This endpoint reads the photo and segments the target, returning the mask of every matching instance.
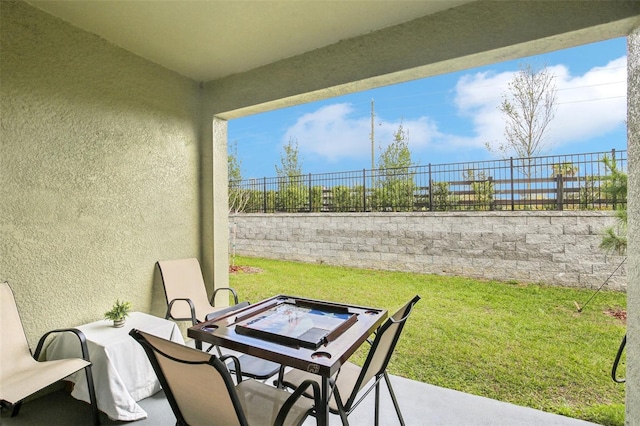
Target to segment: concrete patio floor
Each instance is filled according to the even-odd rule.
[[[407,426],[420,425],[474,426],[487,425],[521,426],[528,425],[586,426],[595,424],[460,392],[406,379],[401,377],[391,376],[391,380],[400,404]],[[17,417],[11,418],[7,410],[3,410],[0,425],[10,426],[91,425],[90,409],[88,404],[76,400],[63,391],[57,391],[25,403]],[[111,420],[101,413],[101,421],[103,425],[116,425],[128,423],[138,426],[175,426],[175,418],[162,391],[138,403],[148,414],[148,418],[134,422],[120,422]],[[350,424],[356,426],[373,425],[374,395],[370,393],[365,400],[349,417]],[[395,425],[399,424],[385,385],[383,383],[381,391],[381,425]],[[331,415],[330,422],[332,426],[341,424],[338,415]],[[316,420],[310,417],[303,425],[314,425]]]

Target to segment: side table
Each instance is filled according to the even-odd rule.
[[[128,335],[129,331],[134,328],[183,344],[183,337],[176,323],[141,312],[132,312],[127,319],[124,327],[115,328],[112,321],[102,320],[75,327],[85,334],[92,364],[98,408],[113,420],[129,421],[147,418],[147,413],[135,402],[152,395],[160,390],[161,386],[143,349],[135,340]],[[62,333],[55,336],[43,352],[43,356],[48,360],[79,356],[78,344],[69,333]],[[82,371],[66,378],[76,384],[71,394],[74,398],[88,402],[89,398],[84,372]]]

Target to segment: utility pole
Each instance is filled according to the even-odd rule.
[[[374,109],[374,100],[372,97],[371,102],[371,131],[370,135],[371,139],[371,187],[373,190],[374,182],[375,154],[374,156],[375,149],[374,126],[374,120],[375,116]]]
[[[374,149],[375,144],[374,139],[374,119],[375,115],[374,110],[374,100],[372,97],[371,102],[371,131],[370,135],[371,141],[371,170],[375,169]]]

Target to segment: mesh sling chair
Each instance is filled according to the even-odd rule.
[[[237,386],[233,381],[230,373],[223,361],[227,358],[236,358],[230,355],[219,357],[133,329],[128,333],[142,345],[154,369],[177,420],[177,425],[189,425],[193,426],[214,424],[229,425],[300,425],[310,414],[314,414],[313,408],[319,399],[319,385],[313,381],[302,383],[300,388],[292,394],[288,392],[251,379],[242,381],[239,368],[236,369]],[[300,397],[311,388],[314,399]]]
[[[157,262],[163,284],[168,307],[165,318],[180,321],[191,321],[192,325],[212,319],[249,305],[247,301],[238,304],[238,296],[234,289],[226,287],[216,289],[209,301],[207,297],[204,281],[198,260],[194,258],[167,260]],[[262,380],[274,376],[278,371],[280,366],[275,363],[245,354],[238,356],[244,376]],[[235,305],[228,307],[213,307],[217,291],[230,291],[234,298]],[[196,348],[202,349],[202,342],[196,341]]]
[[[50,331],[43,335],[39,341],[35,352],[32,356],[26,337],[12,291],[8,283],[0,283],[0,398],[3,407],[7,406],[12,407],[11,417],[18,415],[23,401],[27,397],[44,388],[82,369],[85,371],[89,391],[92,414],[94,424],[99,424],[99,416],[91,371],[91,364],[85,338],[81,331],[74,329],[62,329]],[[47,337],[51,334],[60,332],[72,332],[78,337],[82,352],[83,359],[76,358],[37,362]]]
[[[343,365],[332,383],[333,391],[329,404],[330,412],[340,414],[343,425],[348,425],[347,417],[375,387],[375,424],[379,425],[380,382],[384,377],[400,423],[405,424],[386,369],[404,326],[415,305],[421,298],[417,295],[384,322],[376,332],[376,335],[362,368],[348,361]],[[282,375],[283,369],[278,381],[282,386],[294,389],[299,389],[300,384],[307,380],[318,380],[318,376],[301,370],[294,369]],[[366,389],[365,393],[358,399],[358,394]]]

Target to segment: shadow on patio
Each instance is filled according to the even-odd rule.
[[[526,425],[550,425],[567,426],[594,425],[591,423],[553,414],[439,387],[395,376],[391,377],[407,425],[503,425],[507,426]],[[8,410],[3,410],[1,422],[3,426],[76,425],[91,425],[89,405],[78,401],[63,391],[58,391],[24,404],[19,415],[10,419]],[[131,423],[143,426],[175,426],[175,419],[162,391],[153,396],[138,403],[149,414],[146,419]],[[373,416],[374,396],[370,394],[348,419],[352,425],[374,425]],[[381,425],[395,425],[399,423],[384,383],[381,392]],[[101,421],[103,425],[114,425],[128,423],[110,420],[101,412]],[[331,415],[331,425],[340,425],[340,418],[336,415]],[[303,425],[313,425],[316,421],[310,417]]]

